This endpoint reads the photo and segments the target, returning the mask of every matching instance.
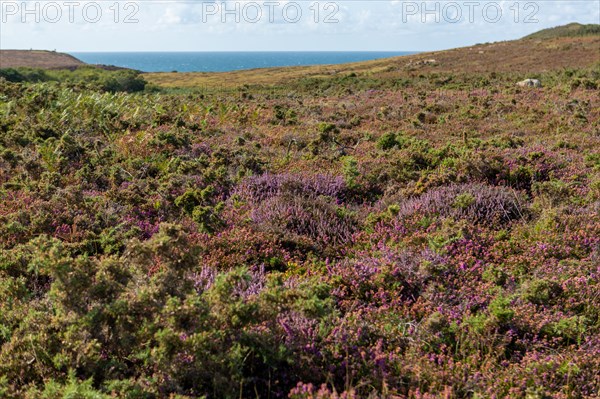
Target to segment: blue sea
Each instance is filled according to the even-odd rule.
[[[217,72],[272,67],[337,64],[378,59],[402,55],[414,54],[414,52],[376,52],[371,52],[75,52],[69,53],[88,64],[98,64],[111,65],[139,70],[145,72]]]

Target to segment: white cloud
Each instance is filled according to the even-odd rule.
[[[454,0],[460,7],[462,17],[457,23],[447,20],[455,17],[446,6],[448,2],[435,3],[427,2],[427,10],[440,10],[439,23],[433,14],[429,14],[423,23],[423,1],[412,2],[410,15],[405,15],[408,10],[406,1],[393,0],[389,1],[337,1],[338,9],[323,10],[326,0],[319,1],[320,8],[316,16],[313,2],[284,0],[275,9],[268,9],[262,0],[225,1],[228,10],[237,10],[241,21],[237,24],[233,15],[228,15],[226,23],[222,23],[222,10],[206,15],[215,4],[222,6],[221,2],[183,1],[178,0],[137,2],[139,10],[125,9],[126,1],[119,1],[118,23],[114,21],[114,10],[108,9],[114,2],[101,2],[103,14],[99,21],[92,23],[82,18],[82,9],[87,0],[76,10],[74,24],[69,21],[66,12],[58,23],[35,22],[31,16],[22,24],[20,14],[10,15],[3,13],[0,27],[2,35],[0,46],[4,48],[44,48],[65,51],[128,51],[277,50],[433,50],[472,44],[478,42],[514,39],[537,30],[570,22],[597,23],[600,19],[597,0],[537,2],[495,1],[502,8],[502,17],[493,24],[481,13],[488,1],[479,1],[480,5],[474,9],[473,21],[469,21],[469,10],[465,1]],[[302,6],[302,17],[295,23],[289,22],[294,16],[295,4]],[[122,20],[133,10],[138,23],[127,24]],[[253,23],[244,20],[255,16],[257,3],[262,14],[260,20]],[[324,23],[324,18],[333,11],[338,23]],[[525,23],[524,19],[533,12],[538,23]],[[537,4],[539,9],[524,9],[527,3]],[[2,0],[2,13],[12,1]],[[488,17],[494,15],[495,5],[488,9]],[[28,8],[36,2],[28,1]],[[515,4],[519,4],[518,10],[513,9]],[[286,6],[289,15],[283,14]],[[20,7],[21,1],[14,1]]]

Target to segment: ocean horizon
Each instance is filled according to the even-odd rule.
[[[260,68],[335,64],[339,64],[372,60],[414,54],[418,52],[396,51],[341,51],[337,52],[319,51],[312,52],[70,52],[70,54],[84,62],[91,64],[97,64],[110,65],[139,70],[145,72],[222,72]]]

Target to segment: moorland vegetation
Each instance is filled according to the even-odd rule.
[[[433,66],[407,67],[403,59],[395,75],[340,70],[335,74],[292,79],[274,86],[238,86],[216,90],[162,87],[150,77],[119,71],[55,71],[5,70],[0,81],[0,396],[19,398],[364,398],[592,398],[600,390],[600,144],[599,64],[552,67],[544,64],[528,76],[518,71],[458,72]],[[137,91],[104,83],[124,77],[153,83]],[[519,88],[514,83],[528,77],[542,80],[543,88]]]

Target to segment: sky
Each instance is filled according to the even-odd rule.
[[[481,43],[515,39],[542,29],[572,22],[587,23],[600,23],[600,0],[492,1],[485,0],[443,1],[365,0],[284,0],[203,1],[199,0],[145,0],[137,1],[115,0],[55,0],[24,1],[0,0],[0,49],[44,49],[64,52],[137,51],[423,51],[438,50]]]

